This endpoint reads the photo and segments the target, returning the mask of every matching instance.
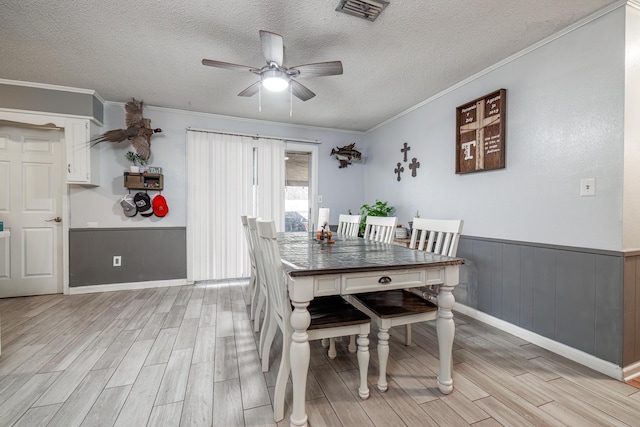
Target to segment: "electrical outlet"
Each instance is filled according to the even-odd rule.
[[[595,196],[596,194],[595,178],[586,178],[581,180],[580,187],[580,196],[584,197],[587,196]]]
[[[120,267],[121,265],[121,260],[122,262],[121,256],[113,256],[113,266],[116,267]]]
[[[319,195],[318,198],[318,203],[322,203],[323,197],[322,199],[322,195]]]

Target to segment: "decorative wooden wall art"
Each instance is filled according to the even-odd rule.
[[[494,92],[458,107],[456,111],[456,173],[460,174],[479,171],[505,168],[506,104],[506,89],[500,89]]]
[[[413,157],[411,162],[408,166],[411,171],[411,176],[416,178],[417,170],[420,166],[420,162],[417,161],[417,158]],[[408,159],[408,153],[412,148],[405,142],[400,150],[403,155],[403,162],[407,163]],[[401,175],[405,170],[401,162],[398,162],[396,167],[394,170],[394,174],[397,174],[396,180],[401,181]]]

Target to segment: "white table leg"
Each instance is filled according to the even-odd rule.
[[[360,379],[359,396],[364,400],[368,399],[370,394],[367,381],[367,377],[369,361],[370,359],[368,334],[359,334],[357,340],[357,357],[360,375]]]
[[[388,385],[386,376],[386,372],[389,354],[389,340],[390,336],[388,332],[389,328],[387,327],[379,326],[378,338],[377,353],[378,351],[379,366],[378,389],[382,392],[386,392],[388,388]]]
[[[437,379],[440,391],[444,394],[449,394],[453,391],[452,368],[452,351],[455,329],[455,324],[453,320],[453,316],[452,309],[456,300],[452,294],[453,286],[441,286],[438,296],[438,317],[436,323],[438,343],[439,347],[440,371]]]
[[[307,308],[310,302],[299,302],[291,301],[294,309],[291,315],[290,322],[293,330],[290,351],[290,358],[293,396],[292,411],[290,419],[290,427],[300,427],[307,426],[307,417],[305,409],[306,383],[310,359],[310,348],[308,340],[307,328],[309,327],[311,319]]]

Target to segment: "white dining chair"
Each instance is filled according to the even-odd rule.
[[[250,236],[249,231],[247,217],[246,215],[241,215],[241,221],[245,238],[247,242],[248,251],[250,260],[250,269],[251,267],[249,286],[249,305],[253,307],[255,296],[257,275],[256,268],[255,256],[254,252],[253,241]],[[253,320],[253,317],[250,319]]]
[[[367,240],[390,244],[392,242],[395,235],[395,228],[397,224],[397,217],[381,217],[368,215],[365,221],[365,230],[363,238]],[[328,356],[333,359],[337,353],[335,347],[335,343],[336,339],[330,339],[330,340],[322,342],[323,347],[328,347]],[[351,353],[355,352],[355,337],[351,336],[349,342],[348,349]]]
[[[290,360],[290,348],[293,330],[290,323],[290,318],[292,309],[280,254],[274,222],[257,220],[257,227],[261,257],[257,259],[259,264],[262,263],[266,278],[268,297],[272,315],[283,336],[282,345],[281,360],[276,380],[273,400],[274,414],[274,421],[281,421],[284,417],[284,405],[286,386],[291,369]],[[310,324],[307,331],[309,341],[351,334],[357,334],[358,351],[357,357],[360,374],[360,381],[358,393],[362,399],[366,399],[370,396],[367,381],[367,373],[369,361],[369,344],[370,318],[355,308],[340,296],[317,297],[309,303]],[[265,351],[262,356],[263,361],[269,357],[269,352]]]
[[[260,321],[261,313],[264,312],[263,324],[268,321],[267,310],[267,293],[262,272],[259,271],[258,261],[259,255],[258,238],[256,224],[257,219],[253,217],[248,217],[247,219],[249,235],[253,245],[254,251],[254,256],[256,263],[256,285],[255,296],[251,306],[250,317],[254,324],[254,332],[260,332]],[[259,345],[258,349],[260,353],[261,348]]]
[[[340,214],[339,217],[337,230],[337,234],[340,234],[348,236],[358,236],[360,221],[361,223],[361,215],[356,215]]]
[[[395,234],[395,230],[397,223],[397,217],[381,217],[368,215],[366,218],[365,223],[365,229],[363,237],[364,239],[388,244],[392,243]]]
[[[441,255],[456,257],[458,245],[464,223],[464,220],[449,220],[418,218],[414,218],[410,243],[409,247],[420,250]],[[435,303],[437,300],[438,286],[431,286],[429,287],[420,287],[411,289],[411,291]],[[410,345],[412,340],[411,331],[411,324],[406,324],[405,344]]]
[[[438,315],[438,305],[409,290],[400,289],[351,295],[350,300],[352,304],[370,316],[376,323],[379,329],[377,346],[379,365],[378,389],[385,392],[388,387],[386,376],[386,370],[389,353],[389,329],[394,326],[404,325],[409,326],[413,323],[436,320]],[[463,224],[463,220],[442,221],[414,218],[411,243],[417,243],[422,250],[432,249],[430,251],[441,250],[448,256],[452,245],[456,247]],[[423,234],[417,235],[427,230],[429,237]],[[408,342],[410,343],[410,332]]]
[[[361,220],[361,215],[340,214],[339,216],[338,225],[336,233],[344,236],[357,237],[359,233],[359,228]],[[324,348],[328,348],[328,357],[332,359],[336,357],[337,353],[335,346],[336,340],[340,340],[340,338],[335,339],[322,339],[322,345]],[[352,353],[356,352],[355,336],[351,336],[349,345],[348,346],[348,350]]]

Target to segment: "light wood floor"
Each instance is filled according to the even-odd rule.
[[[0,358],[0,426],[261,426],[273,425],[271,399],[280,351],[278,341],[272,350],[271,369],[266,375],[261,372],[256,342],[259,336],[252,332],[247,313],[247,282],[228,282],[214,284],[69,296],[57,295],[0,300],[2,323],[2,354]],[[438,365],[435,326],[429,323],[413,326],[414,344],[405,348],[401,328],[393,329],[389,365],[389,391],[381,394],[375,387],[377,368],[375,331],[371,333],[370,398],[362,402],[357,395],[357,367],[355,356],[348,353],[342,340],[335,360],[328,359],[318,342],[311,343],[312,354],[307,393],[307,410],[311,426],[504,426],[569,425],[573,426],[640,425],[640,391],[463,315],[457,315],[454,351],[454,392],[446,397],[438,391],[436,381]],[[289,425],[287,417],[279,426]]]

